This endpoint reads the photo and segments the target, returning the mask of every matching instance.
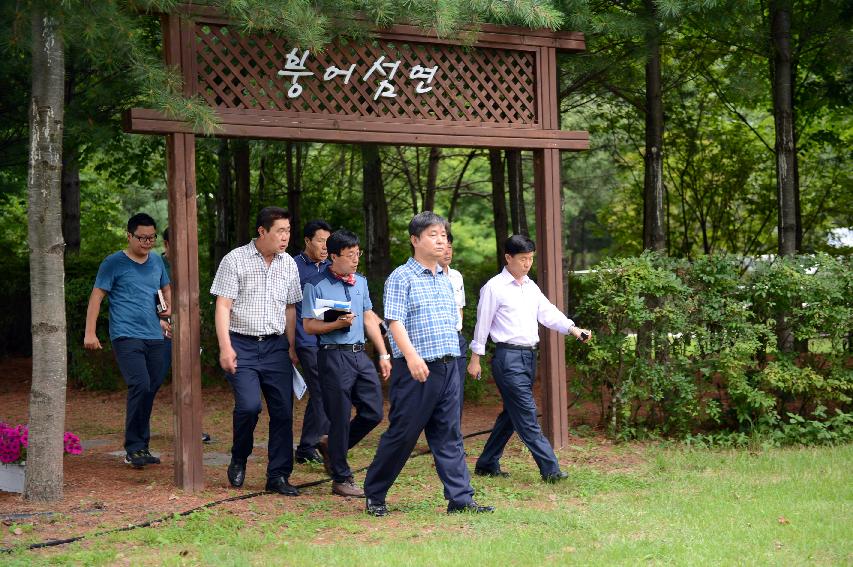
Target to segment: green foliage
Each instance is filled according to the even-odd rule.
[[[684,435],[699,428],[735,430],[747,441],[753,432],[794,430],[808,421],[826,422],[825,407],[847,408],[853,399],[853,373],[850,368],[850,336],[853,331],[850,285],[851,263],[825,255],[796,257],[758,263],[747,272],[736,258],[724,256],[704,256],[691,264],[647,253],[635,258],[606,260],[582,287],[576,286],[577,320],[591,323],[598,332],[589,347],[569,343],[568,354],[581,378],[576,378],[572,391],[600,402],[609,432],[618,437],[633,437],[645,431]],[[796,336],[804,341],[820,338],[824,346],[821,352],[780,353],[771,350],[777,309],[789,310]],[[782,416],[791,414],[806,421],[783,426]]]

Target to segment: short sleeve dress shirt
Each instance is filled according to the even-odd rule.
[[[407,332],[410,340],[419,356],[428,362],[448,355],[459,356],[459,340],[456,328],[459,320],[459,314],[450,279],[446,277],[439,266],[435,274],[412,257],[407,262],[394,270],[385,282],[384,295],[384,316],[387,321],[401,321]],[[393,356],[400,359],[403,355],[392,336],[390,340]]]
[[[317,299],[324,299],[336,301],[350,302],[352,313],[356,316],[348,328],[339,329],[319,335],[319,344],[353,344],[365,342],[364,318],[364,312],[373,308],[370,297],[366,278],[359,274],[355,274],[355,285],[351,286],[336,278],[326,269],[307,281],[303,289],[302,311],[304,318],[319,318],[313,315]]]
[[[233,250],[226,255],[220,264],[210,290],[212,294],[233,300],[229,325],[229,330],[235,333],[253,336],[285,333],[286,328],[286,319],[285,310],[288,305],[300,302],[302,298],[298,269],[292,257],[283,252],[274,254],[269,267],[253,241]]]

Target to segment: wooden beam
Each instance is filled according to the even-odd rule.
[[[172,275],[173,346],[172,365],[175,430],[175,484],[185,490],[193,493],[204,488],[202,445],[202,405],[200,351],[200,330],[197,213],[195,182],[195,135],[175,132],[167,136],[167,175]],[[192,55],[188,26],[175,14],[163,17],[164,41],[164,53],[167,64],[187,66]],[[193,86],[185,83],[184,94],[191,95]]]
[[[523,126],[518,127],[489,125],[451,125],[444,123],[381,122],[330,116],[290,116],[272,111],[257,111],[235,110],[216,112],[220,122],[212,135],[216,137],[238,137],[258,139],[279,139],[341,143],[371,143],[422,146],[539,149],[545,148],[578,151],[589,149],[588,132],[554,130]],[[144,134],[199,133],[193,130],[191,125],[153,110],[134,108],[124,114],[125,131]]]
[[[545,296],[561,310],[565,309],[563,297],[562,235],[561,178],[561,164],[559,149],[534,150],[534,181],[536,216],[537,250],[537,280]],[[538,372],[543,385],[543,429],[554,449],[560,449],[568,443],[568,400],[564,337],[555,331],[543,329],[540,334],[540,353]],[[543,48],[537,59],[541,101],[543,112],[543,127],[550,128],[559,128],[559,112],[557,100],[556,54],[554,48]]]

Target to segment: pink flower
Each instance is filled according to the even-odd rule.
[[[82,454],[82,446],[79,437],[70,432],[65,432],[64,437],[64,448],[66,453],[74,455]]]
[[[12,426],[4,423],[0,423],[0,462],[6,464],[22,462],[26,460],[26,455],[28,447],[28,427],[25,425]],[[78,455],[82,453],[82,445],[79,437],[70,432],[65,432],[63,438],[64,451],[69,454]]]

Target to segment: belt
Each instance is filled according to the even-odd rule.
[[[519,345],[508,343],[504,343],[500,342],[496,343],[496,347],[500,348],[504,348],[513,350],[534,351],[538,350],[538,346],[534,345]]]
[[[259,336],[240,334],[242,333],[231,332],[231,334],[244,339],[252,340],[260,342],[277,338],[284,336],[281,334],[275,334],[259,335]]]
[[[428,360],[425,362],[432,363],[436,362],[441,363],[447,363],[453,361],[455,361],[458,357],[454,355],[449,354],[434,359]]]
[[[354,344],[324,344],[320,346],[321,349],[326,350],[340,350],[354,352],[360,352],[365,350],[365,346],[364,343],[356,343]]]

